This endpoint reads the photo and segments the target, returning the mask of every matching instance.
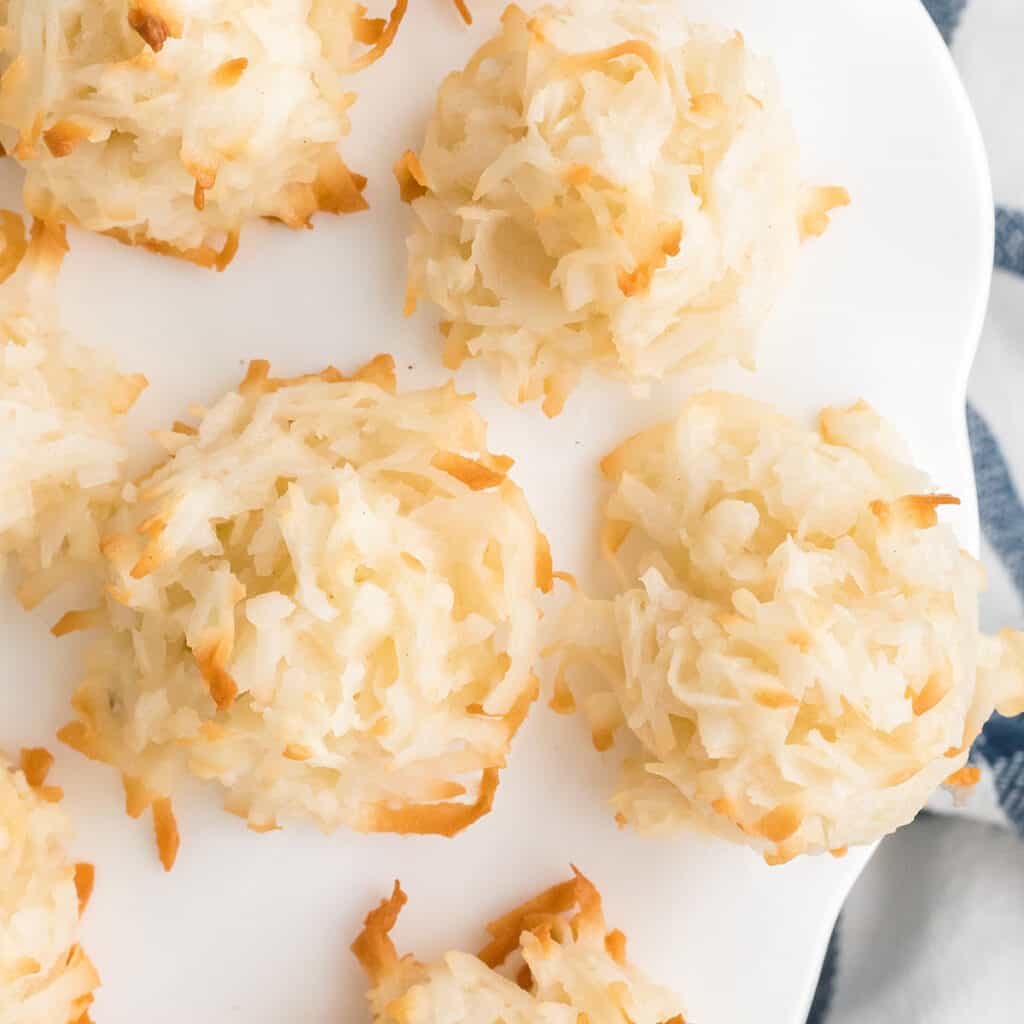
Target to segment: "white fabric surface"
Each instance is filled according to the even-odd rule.
[[[840,973],[828,1024],[1019,1024],[1024,1018],[1024,844],[1005,829],[930,815],[885,841],[869,866],[844,913],[839,942]]]

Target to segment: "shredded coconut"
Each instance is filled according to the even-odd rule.
[[[442,308],[446,365],[454,369],[469,357],[481,357],[499,370],[504,397],[514,403],[542,399],[545,412],[556,416],[585,366],[642,383],[675,371],[731,359],[751,365],[753,335],[775,302],[803,237],[825,231],[829,209],[850,201],[844,189],[809,189],[801,183],[797,142],[772,63],[750,52],[739,33],[688,23],[677,0],[574,0],[565,7],[545,7],[530,18],[514,5],[505,10],[500,31],[442,85],[421,152],[406,154],[394,170],[416,220],[409,241],[409,311],[422,295]]]
[[[337,152],[337,143],[351,129],[347,112],[356,95],[344,87],[342,76],[367,64],[387,48],[406,8],[406,0],[399,0],[389,22],[365,17],[365,8],[346,0],[7,0],[2,52],[5,68],[0,105],[0,142],[26,168],[25,203],[36,217],[69,223],[222,270],[234,255],[242,227],[253,218],[273,218],[295,228],[307,226],[314,212],[348,213],[366,208],[363,177],[349,171]],[[360,44],[370,47],[357,57]]]
[[[938,509],[957,500],[932,492],[892,429],[864,404],[823,411],[817,432],[805,429],[757,401],[709,392],[688,402],[678,420],[631,438],[601,464],[615,488],[607,506],[604,547],[622,569],[623,589],[613,601],[574,599],[562,625],[560,693],[570,684],[602,750],[621,725],[638,740],[614,799],[620,815],[644,831],[694,824],[762,851],[770,862],[876,840],[912,819],[939,784],[970,784],[962,770],[971,743],[995,708],[1010,712],[1024,703],[1024,643],[1020,636],[982,637],[977,630],[981,566],[960,548],[951,529],[938,523]]]
[[[203,412],[197,427],[180,424],[162,437],[171,457],[126,494],[102,546],[109,562],[108,600],[74,625],[101,627],[89,671],[74,701],[80,718],[60,734],[69,744],[123,772],[132,814],[169,795],[182,770],[223,784],[226,807],[258,830],[274,828],[279,813],[306,815],[330,830],[342,824],[364,831],[455,833],[488,811],[513,736],[536,693],[537,587],[551,587],[550,555],[520,490],[505,475],[512,461],[486,451],[484,421],[452,386],[396,395],[391,357],[379,357],[349,380],[333,369],[304,379],[273,380],[265,363],[254,362],[241,386]],[[162,803],[157,835],[166,865],[178,841],[168,805]]]
[[[75,1024],[84,1017],[100,978],[76,939],[81,910],[88,898],[92,875],[91,866],[71,864],[64,850],[72,833],[70,820],[57,803],[61,791],[43,784],[51,758],[44,750],[23,751],[22,762],[25,771],[17,770],[0,756],[0,1019],[6,1024]]]
[[[397,883],[392,896],[367,917],[364,930],[352,947],[366,970],[372,985],[368,998],[375,1024],[549,1024],[579,1024],[582,1020],[610,1024],[684,1024],[676,996],[653,983],[626,960],[626,940],[621,932],[606,929],[599,893],[578,871],[574,878],[543,893],[487,926],[492,939],[478,956],[452,951],[434,963],[423,964],[411,956],[399,957],[389,935],[407,898]],[[522,962],[515,982],[498,971],[511,957]]]

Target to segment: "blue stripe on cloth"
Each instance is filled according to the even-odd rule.
[[[817,987],[807,1019],[807,1024],[824,1024],[832,1003],[836,985],[842,917],[840,916],[836,923],[826,951]]]
[[[996,792],[1001,808],[1018,833],[1024,838],[1024,715],[1010,720],[996,715],[986,725],[974,748],[972,755],[978,755],[991,766]]]
[[[951,43],[966,5],[966,0],[923,0],[924,5],[935,22],[947,44]]]
[[[1024,597],[1024,508],[997,440],[987,423],[974,406],[968,403],[967,418],[975,469],[982,528],[985,538],[998,555],[1021,596]]]
[[[1024,212],[997,207],[996,212],[996,237],[995,264],[998,268],[1024,275]]]

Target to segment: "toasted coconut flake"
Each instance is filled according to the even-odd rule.
[[[754,701],[763,707],[780,709],[798,706],[800,702],[786,691],[779,689],[761,689],[754,693]]]
[[[248,829],[253,832],[259,834],[265,834],[280,830],[280,826],[274,821],[262,823],[256,823],[249,821],[247,825]]]
[[[223,272],[232,261],[238,250],[240,235],[238,231],[233,231],[228,234],[221,251],[217,255],[213,265],[218,272]]]
[[[0,254],[0,283],[6,281],[20,266],[27,250],[27,240],[23,221],[17,213],[9,210],[0,210],[0,239],[4,245]]]
[[[408,955],[400,957],[390,936],[407,898],[396,881],[392,895],[367,916],[363,930],[351,947],[372,982],[368,998],[375,1024],[444,1024],[503,1021],[513,1024],[544,1020],[574,1022],[608,1020],[612,1005],[619,1008],[614,1020],[634,1024],[682,1024],[676,996],[652,983],[626,960],[626,942],[622,932],[606,930],[599,894],[590,882],[576,870],[574,878],[543,893],[487,926],[493,939],[478,957],[454,951],[427,965]],[[524,960],[513,981],[497,970],[517,951]]]
[[[125,808],[126,814],[133,818],[139,818],[152,804],[154,796],[140,779],[123,774],[122,779],[125,796]]]
[[[407,10],[408,0],[396,0],[395,4],[387,21],[373,45],[369,50],[350,63],[349,70],[358,71],[374,63],[387,51],[394,39]]]
[[[710,802],[710,808],[714,813],[719,814],[733,822],[736,823],[740,820],[740,811],[735,801],[728,797],[719,797]]]
[[[221,638],[195,651],[195,658],[200,674],[209,687],[210,692],[218,711],[230,710],[238,693],[238,686],[226,670],[225,666],[230,658],[232,645],[228,640]]]
[[[756,830],[760,835],[773,842],[780,843],[792,837],[799,829],[802,822],[800,811],[792,806],[780,805],[761,818],[756,825]]]
[[[355,0],[213,0],[198,7],[183,0],[119,0],[118,9],[92,0],[10,0],[5,9],[7,29],[0,38],[0,61],[6,69],[0,88],[0,141],[26,169],[25,202],[31,213],[110,235],[120,241],[215,269],[225,269],[235,251],[241,229],[250,221],[267,217],[297,228],[307,226],[315,212],[347,213],[365,209],[365,179],[348,171],[336,148],[350,130],[348,109],[354,98],[344,78],[380,57],[392,42],[407,3],[399,0],[386,25],[369,18]]]
[[[128,9],[128,22],[130,26],[154,52],[160,52],[168,38],[176,35],[172,27],[164,20],[163,16],[148,9],[149,5],[139,3]]]
[[[588,71],[597,71],[603,74],[611,74],[610,64],[625,57],[635,57],[646,65],[656,80],[661,80],[664,76],[664,64],[660,53],[646,39],[630,38],[611,46],[590,51],[563,53],[559,62],[561,71],[571,74],[577,74]],[[544,40],[551,45],[550,21],[554,18],[549,9],[546,13],[549,19],[548,33]]]
[[[568,168],[563,172],[563,179],[567,184],[578,187],[589,184],[593,176],[593,168],[586,164],[570,164]]]
[[[800,849],[791,849],[781,844],[777,849],[763,853],[763,859],[766,864],[771,867],[782,866],[789,863],[804,851]]]
[[[957,499],[930,493],[895,432],[865,404],[823,411],[815,433],[759,403],[713,391],[687,401],[678,420],[629,439],[601,464],[613,486],[601,545],[622,572],[622,590],[612,602],[572,596],[559,627],[557,691],[568,684],[601,749],[621,724],[629,724],[623,772],[614,802],[621,819],[646,832],[693,825],[756,848],[770,864],[876,840],[913,818],[944,779],[959,779],[971,742],[994,709],[1014,710],[1024,702],[1024,637],[1011,631],[993,639],[978,632],[978,596],[983,576],[937,513]]]
[[[576,702],[571,689],[566,681],[564,674],[560,672],[556,677],[552,697],[549,703],[549,707],[558,714],[571,714],[577,710]]]
[[[353,20],[353,36],[356,42],[366,45],[374,45],[379,41],[387,23],[387,19],[379,18],[366,18],[366,8],[362,5],[358,5],[355,10],[355,16]]]
[[[605,949],[615,962],[621,966],[626,966],[627,962],[627,941],[625,935],[620,930],[616,929],[607,934],[605,938]]]
[[[549,544],[545,535],[537,531],[536,580],[538,589],[545,594],[552,590],[554,577],[552,557]]]
[[[83,722],[76,721],[67,724],[59,729],[56,734],[58,739],[70,748],[93,760],[103,760],[97,748],[90,730]]]
[[[392,357],[381,355],[348,377],[336,368],[294,378],[275,378],[267,361],[252,360],[239,389],[200,413],[199,427],[175,431],[168,458],[125,494],[103,543],[109,585],[99,612],[63,626],[96,625],[98,635],[75,705],[79,720],[60,732],[65,743],[120,770],[131,814],[153,806],[155,823],[167,818],[153,798],[173,795],[176,778],[185,773],[222,783],[229,808],[260,830],[299,814],[332,828],[453,835],[488,812],[512,741],[539,689],[533,671],[538,623],[537,590],[551,585],[550,553],[520,490],[506,476],[512,461],[486,451],[484,421],[452,386],[398,395]]]
[[[28,785],[35,789],[42,787],[45,783],[48,774],[54,762],[53,755],[44,748],[26,748],[21,751],[20,766]]]
[[[443,84],[415,166],[407,153],[395,168],[403,198],[413,206],[406,313],[422,295],[437,304],[452,327],[444,343],[445,366],[454,367],[471,355],[500,371],[502,392],[512,404],[540,400],[547,415],[558,415],[585,367],[641,383],[695,367],[735,360],[750,365],[756,332],[784,285],[804,237],[824,231],[829,211],[849,199],[843,189],[807,189],[801,184],[796,136],[772,64],[748,51],[736,33],[688,23],[675,0],[639,4],[623,0],[569,0],[564,7],[546,6],[531,18],[513,4],[503,14],[500,32]]]
[[[74,882],[78,900],[80,916],[84,912],[91,898],[95,882],[95,869],[92,864],[82,862],[75,864],[74,873]]]
[[[498,769],[488,769],[483,772],[479,785],[477,798],[472,804],[460,803],[439,803],[419,805],[406,804],[399,807],[379,805],[373,809],[366,831],[408,834],[438,835],[453,837],[467,828],[491,811],[499,780]]]
[[[477,956],[487,967],[496,968],[503,964],[518,947],[522,933],[543,924],[551,924],[553,920],[573,909],[576,905],[585,887],[591,883],[576,872],[573,878],[550,888],[499,918],[489,923],[486,930],[492,938]]]
[[[155,839],[161,863],[166,872],[172,870],[179,850],[180,842],[176,819],[169,798],[155,798],[151,804]]]
[[[239,386],[239,393],[245,396],[268,393],[275,390],[269,380],[270,364],[267,359],[254,359],[249,362],[246,372]]]
[[[230,251],[226,241],[220,249],[210,245],[202,245],[194,247],[181,247],[151,238],[138,238],[128,231],[120,228],[112,228],[101,232],[126,246],[139,246],[153,253],[187,261],[207,269],[224,269],[229,261],[225,262],[224,256]],[[194,198],[194,183],[191,192]]]
[[[76,146],[88,138],[88,128],[67,120],[58,122],[44,132],[43,139],[52,156],[58,158],[70,155]]]
[[[395,366],[393,356],[382,354],[375,357],[348,378],[332,365],[317,373],[291,378],[270,378],[270,363],[263,359],[251,360],[238,392],[247,397],[275,392],[282,388],[313,382],[332,384],[350,381],[355,381],[372,384],[392,395],[396,392]]]
[[[945,785],[950,787],[970,789],[977,785],[981,777],[981,770],[976,766],[970,765],[966,765],[946,778]]]
[[[64,797],[64,793],[62,788],[57,786],[39,786],[36,791],[39,798],[49,803],[60,803]]]
[[[452,452],[441,451],[431,460],[431,464],[459,480],[474,491],[486,490],[500,485],[505,478],[503,473],[493,470],[481,463]]]
[[[370,207],[363,194],[367,182],[365,176],[352,172],[336,153],[327,157],[313,184],[313,195],[315,202],[315,209],[334,214],[357,213]]]
[[[820,187],[808,190],[800,220],[800,229],[801,241],[824,234],[830,223],[830,211],[850,205],[851,199],[849,192],[844,187]]]
[[[215,69],[212,76],[213,83],[220,88],[225,89],[230,88],[237,84],[250,64],[247,57],[242,57],[226,61]]]
[[[77,610],[65,613],[51,629],[51,634],[58,638],[76,632],[93,628],[99,623],[100,613],[96,610]]]
[[[22,751],[23,773],[0,757],[0,835],[8,840],[0,843],[0,1003],[0,1020],[14,1024],[75,1024],[81,1020],[99,983],[98,975],[76,940],[80,916],[92,890],[93,874],[90,865],[74,865],[67,856],[66,847],[72,836],[71,823],[63,811],[47,799],[47,787],[41,785],[53,759],[43,750]]]
[[[396,180],[399,186],[400,197],[403,202],[408,203],[426,194],[429,189],[424,171],[416,154],[410,150],[406,150],[394,166],[393,171]]]
[[[390,395],[395,395],[397,390],[394,358],[387,354],[379,354],[363,366],[352,376],[352,380],[375,385]]]
[[[952,684],[947,672],[935,672],[930,676],[921,691],[917,693],[911,692],[913,714],[917,716],[924,715],[938,705],[950,691]]]
[[[351,949],[372,981],[376,983],[386,978],[399,964],[399,959],[390,935],[408,898],[401,888],[400,882],[396,880],[391,897],[383,902],[366,916],[363,930],[352,944]]]

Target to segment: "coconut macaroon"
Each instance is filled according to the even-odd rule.
[[[117,484],[127,455],[122,419],[146,385],[145,377],[119,374],[110,356],[77,343],[61,326],[56,306],[56,274],[67,249],[62,228],[35,224],[29,241],[19,216],[0,210],[0,280],[14,274],[0,289],[0,572],[10,562],[23,606],[31,608],[64,582],[93,570],[101,560],[98,535],[117,495]]]
[[[0,1019],[6,1024],[75,1024],[88,1020],[88,1009],[100,978],[76,939],[81,914],[91,895],[94,875],[92,865],[71,863],[64,849],[72,833],[70,819],[58,805],[62,791],[44,783],[53,757],[43,749],[23,750],[19,769],[0,758]]]
[[[622,590],[613,601],[573,599],[565,611],[554,706],[566,711],[577,705],[590,719],[597,748],[607,750],[621,725],[634,739],[614,801],[621,818],[646,832],[693,824],[758,849],[770,862],[874,841],[912,819],[939,784],[970,785],[977,773],[964,767],[971,743],[996,707],[1009,714],[1024,710],[1024,642],[1014,633],[995,638],[978,635],[978,597],[983,573],[937,514],[957,499],[931,492],[927,478],[910,467],[906,449],[890,427],[865,404],[822,412],[817,431],[808,430],[757,401],[709,392],[690,400],[677,420],[634,437],[605,459],[601,468],[615,487],[605,511],[604,548],[622,570]]]
[[[809,189],[801,181],[796,137],[771,63],[751,53],[738,33],[687,23],[676,0],[574,0],[565,8],[545,7],[531,18],[512,5],[504,12],[500,32],[442,84],[421,151],[406,153],[395,169],[403,197],[412,204],[407,311],[423,296],[442,308],[445,363],[452,368],[478,356],[499,370],[504,397],[515,404],[541,398],[546,413],[556,416],[585,366],[641,384],[673,371],[734,359],[751,365],[753,335],[777,297],[803,238],[825,231],[829,209],[850,201],[843,188]]]
[[[349,130],[348,109],[355,97],[342,78],[374,61],[389,46],[407,5],[399,0],[388,21],[367,18],[365,8],[350,0],[41,0],[8,0],[1,41],[4,72],[0,94],[0,142],[27,169],[24,196],[27,209],[40,219],[66,222],[222,270],[235,254],[241,228],[253,218],[273,218],[293,228],[307,227],[315,212],[346,213],[365,209],[363,177],[348,170],[336,147]]]
[[[626,939],[619,930],[607,931],[598,890],[577,870],[572,879],[550,889],[488,925],[489,943],[477,956],[451,951],[435,963],[423,964],[411,956],[399,956],[389,935],[407,898],[396,881],[393,895],[367,916],[364,930],[351,947],[366,970],[372,986],[368,998],[375,1024],[531,1024],[537,1021],[566,1024],[590,1021],[606,1024],[685,1024],[675,995],[654,984],[626,960]],[[515,981],[499,971],[503,966],[515,973]]]
[[[172,864],[178,837],[168,798],[181,771],[222,783],[226,807],[259,831],[275,828],[278,815],[305,815],[329,830],[343,823],[357,830],[454,834],[488,811],[511,740],[536,693],[537,588],[551,588],[551,557],[520,490],[505,476],[512,460],[487,452],[484,421],[454,386],[397,394],[391,357],[379,357],[349,379],[333,369],[297,380],[273,380],[264,361],[253,362],[240,388],[200,413],[198,425],[177,424],[162,437],[170,458],[128,489],[103,544],[111,577],[104,605],[57,628],[99,627],[99,640],[74,703],[80,718],[60,733],[66,743],[121,770],[133,816],[152,806],[163,861]]]

